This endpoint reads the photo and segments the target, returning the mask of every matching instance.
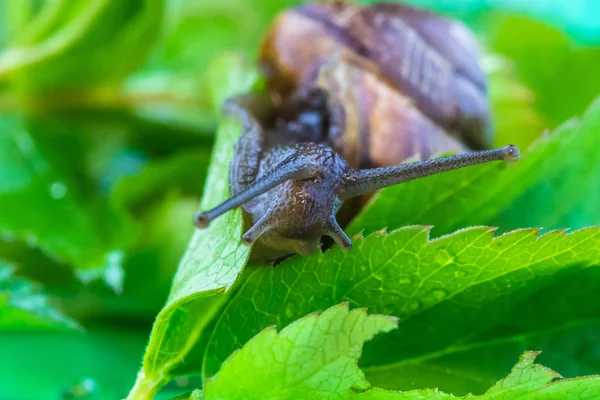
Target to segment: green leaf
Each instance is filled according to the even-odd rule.
[[[489,99],[492,111],[494,139],[493,146],[500,147],[510,143],[518,146],[522,149],[528,148],[544,131],[546,123],[535,108],[537,100],[534,93],[520,81],[516,73],[516,66],[510,59],[494,54],[488,54],[482,60],[487,73],[489,86]]]
[[[560,271],[551,283],[532,289],[532,293],[516,304],[492,327],[483,332],[440,352],[434,352],[419,358],[417,363],[412,360],[406,360],[379,368],[367,368],[368,380],[375,386],[386,388],[411,388],[430,387],[433,383],[445,391],[456,394],[483,393],[493,381],[503,375],[513,364],[515,355],[532,348],[542,351],[542,364],[561,371],[566,377],[595,374],[600,370],[600,361],[597,356],[600,346],[596,339],[600,323],[600,302],[596,301],[600,285],[600,268],[586,268],[585,269]]]
[[[77,4],[64,0],[44,2],[44,6],[36,10],[13,38],[10,46],[0,54],[0,80],[11,79],[19,90],[28,91],[87,87],[100,84],[117,82],[142,64],[158,33],[163,15],[163,2],[154,0],[136,0],[125,2],[106,0],[95,0]],[[10,18],[11,12],[9,8],[5,18]],[[12,7],[22,7],[13,1]]]
[[[221,52],[234,50],[245,55],[250,59],[256,59],[260,47],[260,43],[277,13],[286,8],[298,4],[302,0],[279,0],[273,1],[251,0],[230,0],[223,2],[216,2],[208,0],[198,0],[193,2],[171,1],[166,2],[164,29],[160,39],[144,67],[135,73],[135,81],[141,83],[136,87],[137,94],[155,90],[158,87],[163,88],[162,93],[174,101],[168,101],[155,107],[143,107],[140,111],[145,115],[175,124],[209,127],[214,124],[215,115],[211,106],[214,101],[212,80],[207,70],[214,70],[213,57]]]
[[[541,173],[502,213],[485,222],[491,225],[497,225],[506,230],[530,226],[541,226],[548,229],[577,229],[592,225],[600,225],[600,159],[596,150],[600,143],[600,138],[597,133],[600,128],[600,101],[596,101],[580,120],[571,121],[558,130],[562,138],[559,150],[555,155],[548,154],[540,167],[545,169]],[[551,165],[545,164],[549,161]]]
[[[528,150],[522,152],[521,160],[513,165],[493,163],[466,168],[409,182],[379,191],[349,226],[348,231],[354,235],[362,230],[368,233],[387,227],[391,229],[418,224],[431,224],[435,234],[446,234],[467,226],[486,225],[497,226],[505,231],[522,227],[541,226],[551,228],[579,228],[600,223],[600,209],[596,206],[600,200],[600,160],[595,151],[600,145],[600,101],[592,105],[581,119],[568,122],[551,135],[543,136]]]
[[[535,400],[566,400],[595,399],[600,391],[600,376],[589,376],[572,379],[561,379],[561,375],[548,368],[534,363],[538,352],[526,352],[520,358],[518,362],[512,369],[508,376],[498,382],[481,396],[468,395],[464,397],[457,397],[434,390],[425,390],[402,392],[396,392],[374,389],[359,394],[352,398],[363,400],[414,400],[427,399],[431,400],[444,399],[496,400],[528,399]]]
[[[588,66],[600,63],[600,48],[578,46],[565,34],[559,30],[543,23],[521,16],[495,13],[486,22],[486,37],[491,49],[513,60],[519,76],[527,86],[531,88],[536,96],[536,105],[542,116],[551,123],[550,127],[554,128],[570,117],[579,113],[600,93],[600,77]]]
[[[226,298],[224,294],[235,281],[248,259],[249,248],[241,244],[242,224],[241,210],[236,210],[215,221],[208,229],[195,231],[175,276],[167,303],[156,318],[138,379],[128,398],[133,399],[151,398],[156,391],[169,380],[174,369],[185,369],[201,363],[193,351],[197,341],[206,326]],[[209,209],[229,197],[228,175],[230,162],[233,158],[234,146],[241,133],[239,122],[225,117],[221,122],[213,152],[200,209]],[[232,88],[231,95],[250,89],[257,79],[256,71],[245,67],[237,55],[225,55],[214,63],[220,67],[215,72],[215,93],[223,94],[219,88]]]
[[[127,176],[117,182],[111,193],[111,198],[126,207],[132,208],[149,199],[155,198],[167,189],[172,190],[177,189],[184,193],[199,194],[203,188],[209,161],[209,150],[204,148],[180,151],[168,159],[148,163],[137,175]]]
[[[14,267],[4,263],[0,259],[0,331],[11,330],[24,330],[46,328],[73,328],[78,327],[76,323],[62,314],[50,304],[46,295],[37,287],[30,282],[22,278],[18,278],[13,275]]]
[[[165,192],[153,199],[152,203],[144,206],[142,211],[138,211],[136,215],[143,227],[144,234],[140,237],[134,248],[129,251],[124,261],[125,276],[122,293],[112,303],[106,304],[109,308],[106,312],[115,315],[140,318],[151,321],[165,304],[170,289],[171,283],[181,257],[194,230],[194,226],[190,222],[190,216],[194,215],[198,208],[199,197],[183,196],[176,190],[166,187]]]
[[[593,42],[597,41],[600,24],[595,18],[595,13],[598,9],[596,3],[578,0],[572,3],[558,2],[551,0],[537,0],[530,2],[524,2],[519,0],[404,0],[403,3],[447,13],[457,14],[463,18],[470,15],[488,12],[512,11],[527,15],[538,20],[543,20],[558,26],[581,39],[585,38]],[[361,0],[361,2],[372,3],[377,0]]]
[[[309,315],[291,324],[278,333],[274,327],[265,329],[244,345],[242,349],[232,354],[214,379],[205,381],[204,398],[208,400],[213,399],[253,398],[270,399],[306,398],[317,399],[338,399],[346,398],[355,391],[368,389],[369,385],[363,374],[358,368],[357,361],[361,354],[363,343],[381,332],[387,332],[397,327],[395,318],[378,315],[368,315],[364,309],[348,311],[348,304],[340,304],[325,311],[319,315],[315,314]]]
[[[38,247],[51,256],[74,265],[80,273],[92,276],[106,272],[105,267],[119,267],[119,260],[128,244],[133,233],[125,218],[93,192],[85,172],[85,154],[88,148],[84,146],[86,136],[76,126],[49,120],[27,120],[14,116],[0,116],[0,210],[0,230],[5,236],[24,240],[32,246]],[[95,152],[92,157],[96,162],[99,155]],[[116,287],[120,287],[120,282],[114,282]]]
[[[203,369],[205,375],[212,375],[232,352],[264,327],[272,324],[285,325],[305,314],[347,300],[352,307],[368,307],[372,312],[399,317],[399,330],[377,338],[366,345],[363,360],[368,375],[369,370],[404,367],[404,383],[417,377],[428,362],[466,347],[485,348],[493,345],[504,336],[502,329],[494,330],[495,338],[471,344],[469,340],[493,329],[522,305],[529,297],[551,284],[560,285],[562,273],[600,265],[600,229],[586,229],[567,235],[562,232],[553,232],[540,237],[537,230],[520,230],[493,239],[493,228],[471,228],[434,240],[429,240],[429,232],[426,228],[408,227],[386,234],[373,234],[364,239],[355,239],[353,249],[348,252],[335,248],[322,255],[318,254],[307,258],[294,257],[275,268],[250,267],[238,289],[217,320],[213,331],[205,334],[208,342]],[[571,313],[557,310],[554,319],[564,324],[571,320]],[[438,386],[436,375],[432,374],[428,384]],[[488,382],[499,378],[492,375],[480,377]],[[534,333],[525,327],[521,333]],[[452,372],[452,364],[443,366]],[[546,306],[544,313],[553,313]]]
[[[203,394],[201,390],[197,389],[196,388],[189,396],[189,400],[203,400]],[[188,399],[188,397],[183,398],[186,399]]]
[[[264,329],[225,361],[217,376],[204,382],[204,391],[197,390],[188,396],[180,396],[189,400],[202,399],[231,399],[235,398],[280,399],[308,398],[315,399],[359,399],[396,400],[443,399],[504,400],[525,398],[534,400],[573,399],[593,398],[600,390],[600,376],[587,376],[563,380],[561,375],[546,367],[533,363],[540,352],[526,351],[507,376],[496,383],[480,396],[457,397],[432,389],[408,391],[395,391],[372,388],[357,365],[363,342],[382,332],[388,332],[397,327],[395,318],[376,315],[367,316],[364,309],[349,311],[346,303],[332,307],[319,315],[315,314],[309,315],[293,323],[278,333],[274,327]]]
[[[0,353],[2,357],[0,368],[0,388],[2,388],[2,397],[7,399],[108,400],[123,399],[132,383],[139,366],[139,358],[147,341],[148,329],[128,325],[126,330],[122,322],[108,323],[102,320],[102,323],[87,323],[84,330],[3,331],[0,335]],[[185,391],[180,388],[171,387],[162,395],[157,396],[156,400],[165,400]],[[69,397],[66,392],[73,394],[78,385],[80,394],[85,387],[94,389],[91,396]],[[192,381],[195,387],[198,381]]]
[[[212,62],[213,55],[225,49],[232,49],[243,52],[245,56],[253,57],[257,54],[260,42],[276,14],[287,7],[291,7],[301,2],[301,0],[285,0],[269,1],[251,0],[245,1],[235,0],[227,2],[213,2],[209,0],[199,0],[192,3],[188,2],[169,1],[166,12],[168,17],[166,20],[164,34],[159,45],[153,53],[149,63],[154,68],[160,67],[184,72],[186,74],[195,74],[203,69]]]

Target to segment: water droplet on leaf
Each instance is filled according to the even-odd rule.
[[[285,307],[284,311],[286,316],[288,319],[294,317],[296,312],[295,307],[293,303],[288,303]]]
[[[25,242],[28,247],[33,248],[37,247],[38,243],[38,240],[36,236],[30,233],[27,233],[25,237]]]
[[[186,388],[189,386],[190,382],[190,380],[188,376],[182,376],[174,378],[175,382],[175,383],[178,388]]]
[[[417,300],[410,300],[406,305],[406,310],[411,313],[415,312],[416,311],[420,308],[421,305],[419,301]]]
[[[442,251],[437,253],[435,259],[436,263],[443,266],[448,264],[454,261],[452,257],[445,251]]]
[[[98,385],[94,379],[90,378],[85,378],[80,382],[64,391],[62,398],[65,399],[81,400],[86,399],[90,399],[94,398],[98,391]]]
[[[407,285],[411,283],[411,278],[409,277],[401,277],[398,281],[399,284],[402,285]]]
[[[3,231],[5,232],[0,232],[0,241],[11,242],[16,240],[16,236],[14,233],[7,231]]]
[[[436,300],[442,300],[447,297],[448,293],[446,290],[442,289],[436,289],[431,292],[432,297]]]
[[[455,277],[460,278],[462,278],[466,276],[468,274],[465,271],[461,270],[456,270],[454,273]]]
[[[121,262],[124,255],[120,252],[111,252],[107,257],[107,264],[105,269],[103,278],[107,285],[113,289],[116,293],[120,294],[123,289],[124,274],[124,270]]]
[[[67,186],[62,182],[57,181],[57,182],[52,183],[49,188],[50,196],[54,199],[59,200],[65,197],[65,196],[67,192]]]

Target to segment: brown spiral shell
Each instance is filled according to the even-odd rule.
[[[462,23],[404,5],[383,3],[366,6],[346,2],[306,3],[279,15],[263,41],[260,58],[274,103],[282,102],[300,88],[310,84],[326,90],[334,116],[342,127],[328,139],[332,147],[354,167],[363,168],[396,165],[410,157],[426,159],[441,152],[488,148],[490,140],[490,112],[488,104],[486,78],[479,61],[479,51],[473,35]]]

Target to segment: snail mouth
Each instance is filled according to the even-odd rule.
[[[317,249],[320,249],[321,239],[322,238],[318,237],[313,239],[307,240],[294,240],[294,248],[295,252],[302,256],[309,256],[313,254]]]
[[[314,253],[316,250],[321,248],[321,235],[313,235],[300,238],[292,238],[277,232],[276,230],[269,230],[256,239],[262,245],[270,249],[289,254],[298,254],[302,256],[308,256]],[[252,246],[255,242],[242,239],[242,243],[248,246]]]

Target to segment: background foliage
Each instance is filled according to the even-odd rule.
[[[343,301],[400,318],[398,329],[367,342],[361,365],[374,386],[399,389],[438,387],[455,394],[483,393],[506,374],[524,350],[544,350],[537,360],[569,377],[600,372],[598,271],[598,233],[590,229],[566,236],[559,231],[536,241],[538,231],[520,231],[492,240],[488,229],[465,230],[449,239],[426,241],[472,225],[498,226],[496,235],[519,228],[563,229],[600,225],[599,105],[591,105],[600,93],[600,22],[596,2],[409,0],[462,19],[476,31],[484,48],[499,146],[512,142],[528,150],[522,162],[508,169],[496,165],[434,177],[381,191],[348,229],[353,233],[374,234],[358,241],[355,265],[335,251],[308,259],[293,259],[279,269],[250,268],[224,297],[218,289],[234,284],[235,274],[206,282],[208,292],[198,296],[198,286],[185,288],[183,271],[198,276],[198,246],[191,245],[169,296],[173,276],[193,232],[191,217],[198,207],[208,175],[210,185],[226,182],[222,165],[237,134],[229,121],[218,122],[218,108],[224,97],[253,87],[257,78],[252,62],[260,39],[277,11],[298,1],[112,0],[0,0],[0,355],[0,397],[15,399],[57,399],[92,392],[99,400],[125,397],[134,383],[155,317],[167,302],[154,331],[144,362],[179,378],[166,383],[158,397],[167,399],[203,385],[198,375],[213,376],[230,353],[272,323],[280,329],[310,312],[321,311]],[[377,262],[374,247],[407,268],[402,277],[386,286],[387,270],[363,271],[354,267]],[[478,281],[469,257],[488,261],[493,274]],[[402,357],[379,359],[377,348],[385,347],[400,342]],[[160,357],[171,345],[187,357],[184,366]],[[413,224],[435,225],[430,232],[406,228],[389,235],[377,233],[383,227],[394,229]],[[237,237],[232,221],[223,220],[224,237]],[[244,251],[220,264],[242,266]],[[336,264],[345,281],[329,275],[326,266]],[[199,318],[207,307],[218,312],[218,318]],[[487,260],[501,248],[513,249],[498,259]],[[224,192],[205,196],[203,202],[217,202]],[[459,247],[476,253],[454,258]],[[429,276],[421,282],[411,282],[415,272]],[[392,208],[402,198],[405,213]],[[447,277],[443,265],[457,265]],[[453,327],[457,317],[465,324]]]

